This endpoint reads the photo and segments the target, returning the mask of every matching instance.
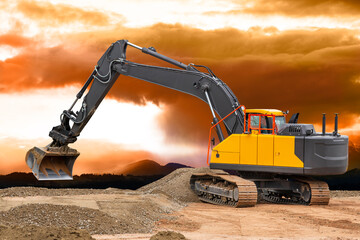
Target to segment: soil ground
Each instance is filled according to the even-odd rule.
[[[83,189],[52,189],[27,187],[0,189],[0,239],[7,239],[48,239],[87,239],[108,240],[131,239],[135,240],[154,239],[189,239],[193,240],[208,239],[212,240],[223,239],[360,239],[360,191],[332,191],[329,206],[308,206],[265,204],[259,204],[254,207],[236,209],[228,207],[213,205],[199,202],[189,188],[188,180],[193,171],[204,171],[204,169],[179,169],[160,180],[135,191],[112,189],[101,190]]]

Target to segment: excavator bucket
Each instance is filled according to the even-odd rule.
[[[27,152],[25,161],[32,171],[35,177],[39,180],[73,180],[72,171],[74,163],[76,159],[80,154],[77,150],[67,147],[46,147],[44,148],[34,147]]]

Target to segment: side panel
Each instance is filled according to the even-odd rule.
[[[258,160],[257,164],[260,165],[269,166],[273,166],[274,164],[274,135],[270,135],[263,134],[259,135],[258,136]]]
[[[347,169],[348,165],[348,136],[343,136],[320,135],[316,136],[305,136],[305,152],[304,156],[305,166],[304,170],[305,174],[310,175],[336,175],[345,173]]]
[[[275,136],[274,137],[274,166],[281,167],[295,167],[302,168],[304,167],[304,163],[295,155],[295,136],[281,136],[277,135]]]
[[[240,150],[240,134],[233,134],[229,136],[213,148],[213,151],[230,152],[237,152],[237,154]]]
[[[234,164],[239,164],[240,154],[240,134],[232,134],[223,141],[216,146],[212,151],[211,158],[211,163],[215,163]]]
[[[258,135],[254,134],[241,134],[240,147],[240,164],[251,165],[257,165],[258,141]]]
[[[212,154],[211,159],[211,163],[215,163],[228,164],[239,164],[239,153],[225,152],[219,152],[213,151]]]

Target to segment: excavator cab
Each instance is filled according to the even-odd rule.
[[[246,124],[245,128],[249,133],[258,134],[276,134],[277,132],[286,122],[285,116],[283,112],[279,110],[271,109],[247,109],[246,112]]]

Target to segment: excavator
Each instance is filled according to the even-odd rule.
[[[120,75],[128,76],[156,84],[197,97],[209,106],[212,116],[212,125],[209,131],[208,162],[210,171],[202,173],[194,173],[190,179],[190,186],[202,202],[235,207],[249,207],[263,201],[273,203],[313,205],[325,205],[329,203],[329,188],[326,182],[316,180],[315,176],[338,175],[346,172],[348,164],[348,137],[338,133],[338,115],[335,113],[335,128],[333,132],[327,133],[325,129],[326,118],[324,113],[322,131],[317,133],[312,124],[298,124],[298,114],[294,114],[286,123],[287,112],[273,109],[247,109],[239,103],[233,91],[207,67],[191,63],[187,65],[159,53],[152,47],[140,47],[126,40],[120,40],[113,43],[102,56],[70,107],[62,112],[60,118],[60,125],[53,127],[49,134],[52,139],[51,143],[44,147],[34,147],[27,152],[25,161],[32,171],[33,175],[39,180],[72,180],[73,165],[80,153],[67,145],[75,142],[99,105]],[[126,57],[126,47],[132,47],[170,64],[175,67],[152,66],[129,61]],[[82,98],[82,103],[79,111],[73,112],[74,106]],[[218,139],[217,145],[212,134],[213,128]]]

